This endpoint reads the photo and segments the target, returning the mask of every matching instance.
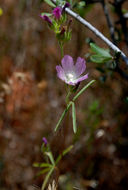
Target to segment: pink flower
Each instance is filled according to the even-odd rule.
[[[56,67],[57,72],[57,76],[66,83],[70,85],[76,85],[80,82],[88,78],[88,74],[81,76],[83,72],[84,72],[86,68],[85,61],[83,58],[79,57],[78,57],[75,65],[74,66],[73,58],[71,56],[67,55],[65,55],[62,60],[61,62],[62,66],[58,65]]]
[[[62,14],[62,8],[61,7],[57,7],[53,9],[53,12],[52,12],[56,19],[60,19],[60,18]]]
[[[70,7],[70,3],[68,2],[66,2],[62,10],[62,12],[65,11],[66,8]]]
[[[44,136],[42,139],[42,140],[45,146],[48,144],[47,140]]]
[[[41,18],[47,22],[47,23],[51,25],[52,23],[51,19],[46,15],[42,16],[41,14],[40,17]]]

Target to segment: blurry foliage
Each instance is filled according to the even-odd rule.
[[[3,14],[3,10],[4,9],[0,8],[0,16],[4,15]]]
[[[95,44],[94,43],[90,43],[90,46],[93,53],[94,51],[95,55],[91,55],[90,59],[92,60],[90,61],[97,63],[102,64],[108,61],[112,60],[112,57],[109,52],[109,49],[105,49],[101,48]]]
[[[40,170],[42,171],[38,172],[37,176],[42,175],[40,174],[44,174],[46,173],[44,180],[42,184],[42,188],[40,189],[44,190],[45,189],[50,177],[51,177],[52,173],[56,170],[58,170],[58,165],[62,158],[69,152],[70,152],[73,147],[71,144],[67,149],[66,147],[65,151],[64,149],[62,153],[58,155],[56,159],[54,159],[52,152],[50,149],[50,148],[49,144],[45,144],[43,143],[41,147],[41,150],[44,155],[46,161],[42,163],[34,163],[33,165],[34,167],[38,167],[42,169]],[[56,177],[57,178],[60,176]]]

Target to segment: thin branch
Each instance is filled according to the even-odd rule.
[[[125,1],[126,0],[115,0],[115,3],[114,1],[113,5],[115,8],[115,10],[120,20],[119,21],[119,22],[121,25],[125,40],[127,47],[128,45],[128,31],[126,19],[124,16],[122,9],[122,6]]]
[[[113,50],[114,50],[114,52],[120,53],[120,55],[125,62],[128,67],[128,57],[115,45],[107,38],[98,30],[87,21],[81,17],[76,13],[71,10],[72,9],[66,8],[65,10],[69,15],[73,17],[81,23],[90,30],[103,41]],[[56,5],[56,0],[52,0],[53,1]]]
[[[114,44],[116,44],[115,36],[114,32],[114,30],[115,32],[114,27],[109,14],[107,5],[106,4],[105,0],[102,0],[101,2],[105,16],[106,16],[107,23],[109,28],[111,38]]]

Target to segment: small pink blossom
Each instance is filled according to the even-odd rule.
[[[51,25],[52,23],[51,19],[46,15],[42,16],[41,14],[40,17],[41,18],[47,22],[47,23]]]
[[[42,139],[42,140],[45,146],[48,144],[47,140],[44,136]]]
[[[61,7],[57,7],[53,9],[53,12],[52,12],[56,19],[60,19],[60,18],[62,14],[62,8]]]
[[[79,57],[78,57],[75,65],[74,66],[73,58],[71,56],[67,55],[65,55],[62,60],[61,62],[62,66],[61,65],[57,65],[56,68],[57,72],[57,76],[66,83],[70,85],[76,85],[80,82],[88,78],[88,74],[82,76],[82,75],[86,68],[85,61],[83,58]]]

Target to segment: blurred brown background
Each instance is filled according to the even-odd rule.
[[[43,157],[40,151],[43,136],[46,136],[51,145],[55,157],[60,152],[69,145],[74,143],[74,148],[63,160],[59,166],[60,176],[59,185],[59,189],[72,190],[74,186],[79,189],[92,190],[90,189],[105,190],[128,190],[128,109],[128,100],[127,81],[122,78],[118,73],[106,71],[108,73],[102,73],[96,69],[96,64],[87,61],[87,72],[89,72],[89,82],[92,78],[97,80],[79,99],[77,106],[77,116],[78,134],[74,135],[72,129],[72,122],[70,122],[67,130],[63,131],[66,126],[66,118],[63,123],[62,128],[59,132],[54,133],[54,128],[65,105],[64,100],[65,96],[64,83],[57,78],[56,73],[55,66],[60,63],[61,58],[59,47],[54,35],[38,15],[42,12],[51,11],[50,7],[39,0],[0,0],[0,6],[3,10],[3,14],[0,18],[0,190],[26,190],[40,189],[44,176],[36,177],[37,169],[32,166],[35,161],[43,161]],[[71,41],[65,47],[64,51],[75,59],[79,56],[84,57],[89,51],[89,45],[85,42],[87,37],[89,37],[96,41],[101,47],[106,47],[104,43],[93,35],[90,31],[74,20],[73,19],[72,27],[73,32]],[[86,19],[89,21],[109,38],[109,32],[101,5],[96,3],[86,14]],[[128,51],[126,44],[120,41],[119,46],[126,54]],[[86,80],[80,87],[88,82]],[[105,82],[101,79],[106,77]],[[116,19],[116,16],[112,18]]]

